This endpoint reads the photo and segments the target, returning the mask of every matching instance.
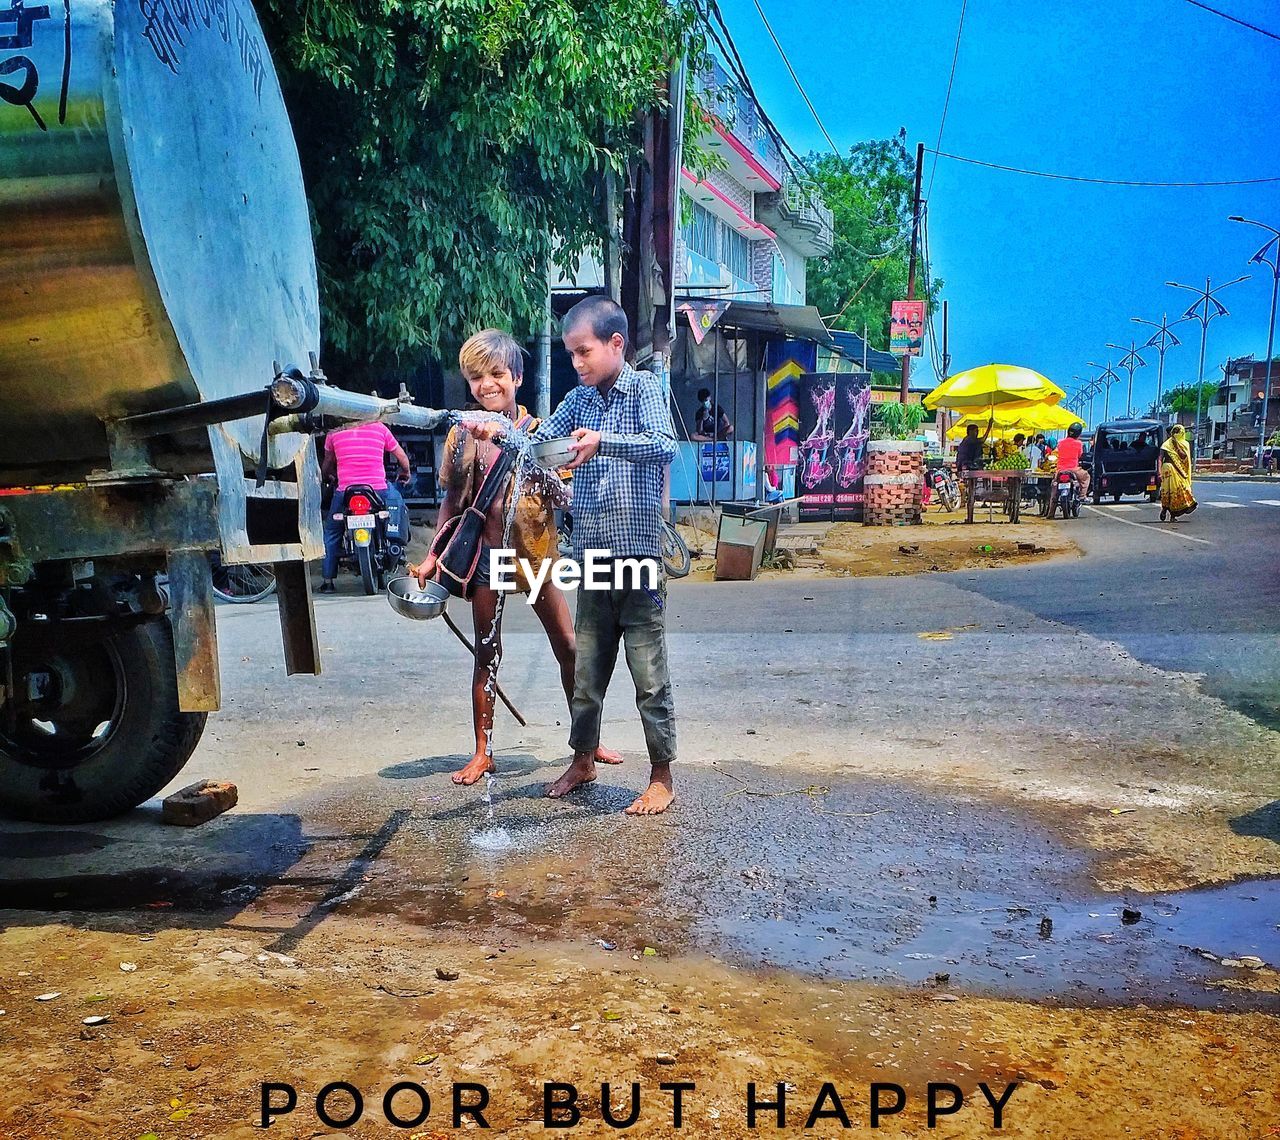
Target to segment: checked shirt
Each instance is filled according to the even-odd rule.
[[[582,384],[570,391],[558,408],[541,425],[533,438],[540,440],[566,436],[579,427],[601,432],[601,443],[597,455],[573,472],[573,539],[575,556],[581,561],[586,550],[604,551],[618,558],[660,558],[665,469],[675,456],[676,442],[667,399],[658,377],[626,365],[605,397],[596,388]]]

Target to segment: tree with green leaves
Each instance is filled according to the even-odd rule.
[[[1195,413],[1197,409],[1197,384],[1193,383],[1180,385],[1163,392],[1161,402],[1164,407],[1175,413]],[[1219,386],[1216,381],[1207,381],[1200,385],[1199,411],[1205,412],[1218,393]]]
[[[583,251],[598,246],[607,229],[603,187],[608,173],[620,179],[637,152],[639,117],[666,101],[667,78],[684,49],[701,58],[692,0],[307,0],[263,0],[261,14],[292,118],[311,208],[320,278],[326,357],[330,370],[348,384],[413,365],[432,353],[445,357],[467,333],[490,324],[524,335],[540,322],[550,264],[572,266]]]
[[[871,346],[888,349],[892,301],[907,297],[914,186],[914,160],[907,150],[905,129],[892,138],[862,142],[852,146],[847,155],[810,154],[805,161],[823,198],[833,212],[834,238],[832,253],[808,265],[807,298],[825,316],[832,316],[831,326],[860,333],[866,328]],[[921,257],[917,266],[917,297],[926,299],[933,308],[943,283],[932,276]]]

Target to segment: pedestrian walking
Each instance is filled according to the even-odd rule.
[[[1181,424],[1173,426],[1160,452],[1160,486],[1161,504],[1160,521],[1176,521],[1180,516],[1194,511],[1198,505],[1192,492],[1190,449],[1186,441],[1184,428]]]

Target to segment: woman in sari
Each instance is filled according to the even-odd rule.
[[[1185,430],[1182,425],[1174,425],[1160,451],[1160,486],[1161,506],[1160,521],[1176,521],[1179,516],[1195,511],[1197,503],[1192,492],[1191,477],[1191,453],[1185,438]]]

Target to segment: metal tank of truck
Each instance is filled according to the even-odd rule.
[[[106,818],[149,799],[183,768],[220,696],[210,559],[275,565],[285,661],[290,674],[320,671],[306,560],[322,554],[319,472],[309,435],[329,417],[435,427],[444,413],[333,389],[316,369],[320,324],[315,261],[298,155],[280,90],[255,13],[246,0],[0,0],[0,812],[28,819],[67,822]]]

